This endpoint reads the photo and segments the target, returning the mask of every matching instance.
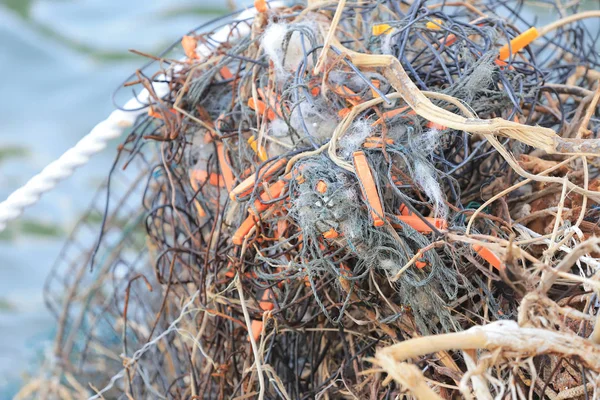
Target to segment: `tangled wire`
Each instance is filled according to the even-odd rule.
[[[66,246],[47,284],[48,304],[60,320],[55,347],[38,378],[32,378],[18,396],[117,398],[395,398],[404,394],[422,398],[592,398],[599,392],[600,327],[595,316],[599,260],[598,166],[599,30],[593,32],[584,19],[600,16],[599,12],[580,13],[576,3],[539,2],[565,18],[538,30],[522,16],[523,3],[492,0],[430,4],[422,1],[322,2],[286,6],[257,1],[254,9],[198,29],[127,81],[124,87],[149,90],[153,103],[121,146],[107,183]],[[155,84],[168,84],[170,94],[162,99],[152,93]]]

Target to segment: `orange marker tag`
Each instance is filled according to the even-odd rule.
[[[235,179],[233,172],[227,161],[227,156],[225,152],[223,144],[221,142],[217,142],[217,155],[222,177],[224,181],[226,187],[228,191],[232,190]]]
[[[316,189],[317,191],[322,194],[326,193],[327,189],[327,185],[324,181],[320,180],[317,182]]]
[[[333,228],[331,228],[331,229],[324,233],[323,232],[323,237],[327,239],[334,239],[338,237],[339,237],[339,233]]]
[[[412,227],[412,228],[421,233],[432,233],[433,231],[425,222],[415,215],[401,215],[396,217],[401,221]],[[441,230],[447,230],[447,221],[442,219],[426,217],[425,219],[432,225],[437,228]]]
[[[361,150],[353,153],[354,164],[357,176],[361,184],[361,189],[367,201],[372,209],[371,214],[374,221],[374,226],[378,227],[382,226],[386,223],[382,218],[384,214],[383,208],[371,170],[365,155]]]
[[[244,197],[250,194],[255,184],[256,175],[257,174],[253,173],[238,185],[232,190],[231,190],[229,195],[231,200],[235,200],[237,196]],[[283,158],[278,160],[264,166],[259,172],[258,176],[266,181],[267,181],[276,173],[287,164],[287,159]]]
[[[185,35],[187,36],[183,36],[181,43],[183,49],[187,57],[191,60],[198,59],[199,57],[197,53],[196,54],[197,41],[195,38]]]
[[[254,205],[256,212],[261,213],[269,208],[274,204],[264,204],[270,200],[280,198],[285,188],[286,182],[282,180],[279,180],[272,185],[267,189],[269,193],[264,193],[260,196],[260,200],[255,200]],[[254,209],[250,208],[250,213],[255,213]]]
[[[485,247],[478,245],[474,244],[471,246],[476,253],[485,260],[498,270],[502,270],[506,267],[502,261],[491,251]]]
[[[268,11],[268,7],[266,1],[264,0],[255,0],[254,2],[254,6],[256,9],[258,13],[264,13]]]
[[[271,109],[267,109],[266,103],[260,100],[256,100],[256,102],[253,98],[249,98],[248,101],[248,106],[255,111],[260,115],[267,114],[267,118],[271,121],[272,121],[276,118],[276,114]]]
[[[241,246],[251,230],[256,224],[259,220],[252,214],[247,217],[234,234],[232,238],[232,242],[236,245]]]
[[[507,60],[510,56],[515,54],[533,42],[539,35],[539,33],[535,27],[532,27],[527,30],[511,40],[510,43],[510,50],[508,44],[504,45],[499,51],[499,60]]]

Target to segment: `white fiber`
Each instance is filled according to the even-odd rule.
[[[198,169],[202,170],[206,168],[206,165],[214,151],[211,145],[207,145],[204,141],[204,136],[206,132],[202,130],[198,130],[193,136],[192,139],[192,143],[189,148],[188,153],[189,165],[194,169]]]
[[[415,181],[422,189],[429,198],[433,203],[434,201],[436,217],[445,218],[447,214],[447,208],[444,201],[444,196],[437,180],[435,170],[428,164],[417,159],[414,166],[414,177]]]
[[[271,122],[269,128],[269,135],[277,138],[281,138],[288,137],[289,135],[289,128],[285,121],[279,118],[277,118]]]
[[[304,59],[304,53],[302,39],[302,34],[297,30],[292,30],[293,26],[283,23],[272,23],[267,28],[262,38],[261,43],[263,49],[269,58],[273,63],[278,78],[283,79],[291,75],[290,73],[297,70]],[[309,29],[314,33],[314,29],[308,24],[295,25],[296,29]],[[304,49],[308,50],[312,47],[306,35],[304,35]],[[290,34],[289,40],[286,44],[286,36]],[[313,59],[309,57],[308,59],[309,63]],[[310,68],[311,64],[306,67]]]
[[[339,147],[341,151],[341,155],[348,160],[352,155],[352,153],[358,150],[367,137],[371,135],[371,125],[366,119],[361,119],[354,122],[350,127],[345,135],[341,139],[339,143]]]
[[[398,262],[392,259],[384,259],[380,261],[380,268],[385,271],[387,272],[388,276],[393,276],[398,272],[399,268]]]
[[[302,36],[299,31],[294,31],[291,36],[286,55],[285,63],[284,68],[288,71],[296,71],[304,59],[304,49],[306,49],[308,51],[311,47],[310,43],[304,35],[304,48],[303,50],[302,40]],[[310,64],[311,58],[306,58]],[[311,65],[306,66],[310,69]]]
[[[382,54],[386,54],[388,55],[393,54],[392,47],[393,43],[395,43],[397,38],[396,39],[397,28],[393,28],[393,29],[385,34],[384,35],[381,41],[381,52]]]
[[[364,233],[361,228],[360,224],[356,223],[356,221],[345,220],[340,222],[340,226],[343,236],[351,242],[356,241],[361,241],[364,237]]]
[[[395,142],[397,143],[406,142],[407,133],[407,129],[405,125],[401,124],[394,124],[389,128],[388,132],[387,137],[391,139]]]
[[[283,62],[284,54],[283,45],[288,29],[286,24],[280,23],[276,23],[269,25],[264,34],[262,39],[261,44],[265,52],[273,63],[278,74],[283,74],[284,72]]]
[[[410,141],[410,147],[415,156],[419,155],[423,157],[415,157],[414,167],[414,177],[415,181],[434,204],[436,216],[444,219],[447,214],[447,208],[444,200],[444,196],[442,190],[438,181],[436,172],[432,166],[424,160],[430,157],[435,150],[440,145],[441,137],[441,132],[436,129],[431,129],[415,137],[413,136]]]
[[[290,123],[293,129],[297,131],[301,136],[305,135],[304,125],[309,134],[319,142],[321,142],[325,139],[330,138],[337,125],[337,119],[338,118],[326,113],[322,113],[309,103],[305,101],[301,103],[296,107],[293,110],[290,117]]]
[[[440,142],[440,132],[436,129],[430,129],[424,133],[419,136],[412,145],[413,149],[425,155],[429,155],[439,146]]]
[[[355,73],[346,71],[334,70],[329,73],[328,78],[329,82],[334,86],[339,88],[346,87],[357,93],[361,92],[368,89],[368,85],[365,80],[360,77]]]
[[[270,123],[268,131],[268,137],[272,139],[268,143],[268,154],[272,156],[283,154],[287,152],[295,146],[292,140],[292,137],[289,132],[289,128],[285,121],[281,119],[277,118]]]

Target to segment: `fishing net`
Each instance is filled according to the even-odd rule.
[[[598,32],[586,23],[598,13],[581,13],[578,4],[539,3],[566,18],[538,30],[522,16],[522,2],[439,3],[394,1],[287,4],[256,2],[256,9],[234,14],[197,29],[129,78],[121,90],[150,93],[149,109],[123,141],[107,181],[65,246],[46,284],[46,302],[59,321],[55,344],[38,377],[32,377],[17,397],[80,398],[396,398],[403,395],[419,398],[591,398],[596,396],[600,369],[600,326],[595,320],[598,258],[598,119]],[[155,94],[155,85],[167,85],[169,94],[161,98]]]

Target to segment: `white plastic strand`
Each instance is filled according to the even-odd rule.
[[[61,181],[71,176],[76,169],[86,164],[92,156],[100,152],[106,148],[108,142],[121,136],[126,129],[132,127],[137,117],[147,111],[147,104],[143,104],[150,98],[148,92],[145,88],[138,98],[132,98],[126,104],[124,109],[133,111],[114,110],[107,119],[99,123],[73,147],[68,150],[59,158],[48,165],[38,174],[33,177],[23,186],[15,191],[4,201],[0,205],[0,231],[4,230],[9,221],[17,219],[26,208],[38,202],[42,195],[52,190]],[[166,95],[168,91],[168,83],[156,83],[152,86],[158,98]]]
[[[126,129],[133,126],[137,117],[145,112],[149,95],[148,91],[144,89],[139,96],[128,101],[123,109],[132,111],[125,111],[119,110],[113,111],[107,119],[97,124],[92,130],[73,147],[65,152],[61,157],[47,166],[38,174],[33,177],[23,186],[15,191],[4,201],[0,205],[0,233],[4,230],[8,222],[17,219],[24,211],[28,207],[38,202],[43,194],[49,192],[61,181],[71,176],[76,169],[86,164],[92,156],[106,148],[108,142],[121,136]],[[213,41],[222,42],[229,40],[233,33],[237,36],[246,36],[250,31],[249,27],[242,24],[237,27],[234,33],[229,26],[222,28],[213,35]],[[153,83],[153,89],[157,97],[161,98],[168,93],[169,88],[167,83]],[[235,20],[243,20],[253,17],[256,13],[256,8],[249,8],[239,15]],[[211,52],[206,45],[200,44],[196,50],[201,56]],[[279,7],[282,2],[271,2],[271,7]]]

